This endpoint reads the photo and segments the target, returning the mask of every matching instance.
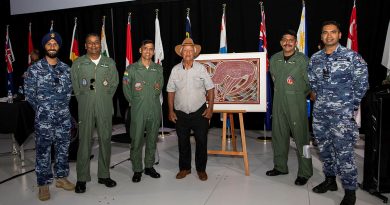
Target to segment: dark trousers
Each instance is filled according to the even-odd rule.
[[[195,157],[196,171],[205,171],[206,167],[207,159],[207,137],[209,125],[209,120],[201,115],[207,107],[205,104],[195,112],[188,114],[181,111],[175,110],[177,117],[176,126],[176,130],[178,138],[179,152],[179,166],[180,170],[191,170],[191,151],[190,134],[191,128],[194,132],[194,134],[196,145]]]

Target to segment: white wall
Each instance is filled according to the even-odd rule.
[[[30,13],[46,11],[64,9],[78,7],[82,7],[86,6],[104,4],[129,1],[135,1],[133,0],[10,0],[10,3],[11,15]]]

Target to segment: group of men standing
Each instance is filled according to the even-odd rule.
[[[62,42],[61,36],[55,32],[50,32],[42,38],[42,46],[45,51],[45,56],[40,60],[32,64],[27,70],[25,80],[26,99],[32,106],[35,111],[36,157],[36,168],[37,182],[39,189],[38,198],[43,201],[50,199],[49,185],[56,179],[55,187],[83,194],[86,190],[86,182],[91,181],[90,170],[91,142],[95,126],[97,131],[99,147],[98,172],[98,183],[103,184],[107,187],[115,187],[117,183],[111,178],[109,170],[111,151],[111,143],[113,104],[112,98],[116,91],[119,82],[117,69],[114,60],[101,54],[101,44],[99,35],[92,33],[87,35],[85,43],[87,54],[78,58],[73,64],[71,68],[57,58]],[[194,129],[197,144],[196,151],[196,168],[201,181],[207,180],[206,168],[207,158],[207,142],[208,122],[212,115],[213,109],[214,86],[205,68],[193,60],[199,55],[201,47],[193,43],[192,39],[185,39],[182,44],[177,46],[177,54],[183,58],[183,62],[178,65],[174,75],[169,79],[168,88],[169,119],[176,123],[179,137],[180,170],[176,178],[181,179],[191,172],[191,160],[190,129]],[[153,168],[155,157],[156,145],[161,118],[161,106],[159,98],[164,83],[162,66],[153,62],[154,48],[153,40],[144,40],[139,49],[141,56],[140,60],[128,66],[123,77],[123,92],[131,108],[131,121],[130,128],[131,146],[130,153],[133,172],[132,181],[136,183],[140,181],[143,173],[154,178],[160,178],[160,174]],[[78,103],[78,115],[79,143],[76,168],[77,172],[77,180],[76,184],[71,183],[67,178],[69,174],[68,151],[70,143],[71,125],[71,116],[68,105],[73,91]],[[142,149],[145,143],[145,158],[142,164]],[[189,101],[187,95],[190,91],[196,93]],[[54,160],[51,159],[51,148],[54,144]],[[52,169],[52,161],[54,161],[54,176]],[[209,103],[206,107],[206,92]]]
[[[45,57],[31,65],[28,69],[25,79],[25,91],[26,99],[32,106],[35,111],[36,172],[39,189],[38,198],[43,201],[50,199],[49,185],[53,182],[53,174],[51,162],[54,161],[54,178],[56,178],[56,187],[68,190],[73,190],[77,193],[83,193],[86,189],[86,182],[91,180],[90,171],[91,137],[96,124],[99,142],[98,182],[108,187],[116,187],[116,182],[110,178],[109,169],[111,151],[112,115],[113,106],[112,99],[119,82],[117,69],[113,60],[100,54],[100,37],[96,34],[87,34],[85,46],[87,54],[77,59],[73,64],[71,68],[57,58],[62,42],[61,36],[55,32],[50,32],[42,38],[42,46],[45,51]],[[79,132],[80,136],[77,157],[77,181],[76,185],[67,180],[69,173],[68,152],[71,130],[71,117],[69,105],[72,89],[78,101]],[[51,148],[54,144],[54,160],[51,159]]]
[[[274,168],[265,173],[269,176],[288,174],[287,163],[290,135],[295,139],[299,166],[295,185],[305,185],[313,173],[309,144],[310,144],[306,103],[307,95],[314,101],[313,118],[313,127],[314,137],[318,144],[325,177],[325,181],[313,188],[313,192],[320,193],[337,190],[336,175],[340,176],[345,193],[341,204],[356,204],[357,172],[354,157],[354,145],[357,141],[358,129],[353,117],[368,86],[367,65],[360,55],[340,45],[341,33],[339,23],[327,20],[322,27],[321,39],[325,47],[313,55],[310,60],[296,49],[297,39],[295,31],[289,30],[283,33],[280,44],[284,50],[273,55],[270,61],[270,72],[274,83],[273,132]],[[91,181],[90,170],[91,138],[96,125],[99,140],[98,183],[112,188],[117,184],[110,176],[109,169],[111,150],[111,140],[113,106],[112,99],[119,83],[117,70],[113,59],[101,55],[100,37],[96,34],[87,34],[85,45],[87,54],[77,59],[71,68],[56,57],[63,41],[57,32],[50,32],[43,37],[42,44],[45,50],[45,57],[29,67],[25,81],[26,98],[36,112],[35,122],[36,138],[36,170],[40,201],[50,199],[49,185],[53,180],[50,155],[52,143],[55,149],[54,172],[57,187],[81,193],[86,192],[86,182]],[[200,53],[201,47],[193,42],[191,38],[186,38],[183,43],[175,47],[175,51],[183,60],[173,68],[167,84],[169,115],[169,119],[176,124],[179,152],[179,171],[175,177],[180,180],[191,173],[191,156],[190,131],[194,131],[196,146],[195,158],[196,170],[200,180],[205,181],[208,177],[206,172],[207,154],[207,135],[210,119],[213,113],[214,85],[204,66],[194,60]],[[153,168],[159,126],[161,121],[161,106],[159,98],[164,83],[162,66],[153,62],[154,46],[152,40],[144,40],[139,49],[141,58],[125,70],[122,82],[124,95],[131,106],[131,122],[130,126],[131,148],[130,153],[133,172],[132,182],[140,182],[143,173],[154,178],[160,178],[160,174]],[[80,141],[77,157],[77,184],[73,184],[66,179],[69,173],[67,158],[70,137],[71,119],[68,104],[73,90],[78,102]],[[145,157],[142,163],[142,149],[145,143]]]
[[[340,177],[345,193],[340,205],[352,205],[356,203],[357,175],[357,169],[354,154],[354,146],[358,139],[358,128],[354,116],[359,107],[360,102],[368,88],[368,72],[366,63],[359,54],[340,45],[339,41],[341,37],[340,26],[336,21],[327,21],[322,24],[321,39],[325,47],[313,55],[310,60],[303,54],[296,50],[297,40],[296,32],[291,30],[284,32],[280,41],[283,50],[270,58],[270,72],[274,83],[273,120],[272,133],[274,156],[274,168],[265,173],[269,176],[274,176],[288,174],[287,162],[290,139],[290,134],[294,139],[296,145],[298,160],[298,172],[295,185],[305,185],[313,173],[312,162],[309,148],[310,140],[306,102],[307,95],[314,102],[313,113],[313,130],[314,138],[318,145],[320,158],[323,162],[323,172],[325,176],[325,181],[314,187],[312,192],[321,193],[337,190],[336,176]]]

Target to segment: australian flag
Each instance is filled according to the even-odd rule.
[[[5,50],[5,60],[7,67],[7,91],[13,93],[13,82],[12,77],[13,69],[12,62],[16,61],[15,60],[14,55],[12,49],[11,42],[9,37],[8,26],[7,27],[6,33]]]
[[[265,52],[266,56],[266,76],[267,104],[267,109],[265,117],[265,124],[266,130],[271,130],[272,124],[272,119],[271,121],[272,115],[272,103],[271,84],[271,80],[269,70],[269,61],[267,51],[266,27],[265,20],[265,15],[263,6],[261,6],[261,16],[262,20],[260,25],[259,44],[259,51],[261,52]]]

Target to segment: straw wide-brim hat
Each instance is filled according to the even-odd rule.
[[[175,45],[175,50],[176,54],[180,56],[181,58],[182,56],[181,52],[183,47],[184,46],[193,46],[194,48],[194,57],[196,57],[200,54],[201,48],[201,46],[196,44],[194,44],[193,40],[190,38],[185,38],[182,44],[180,44],[176,46]]]

